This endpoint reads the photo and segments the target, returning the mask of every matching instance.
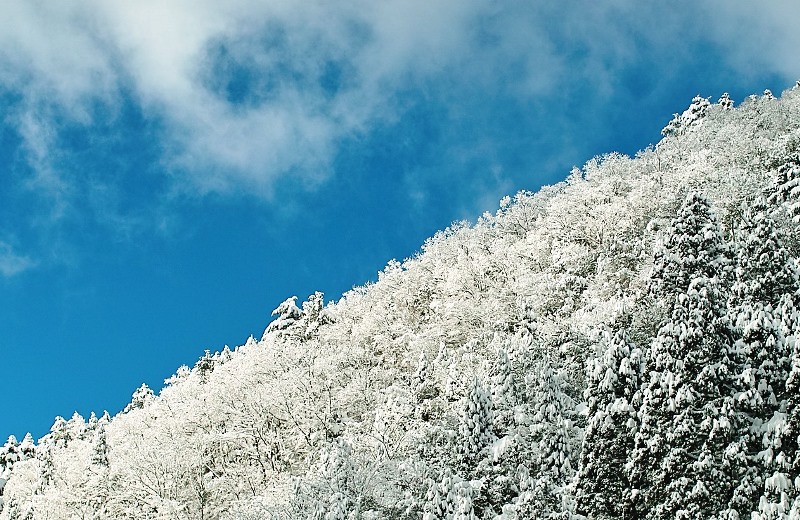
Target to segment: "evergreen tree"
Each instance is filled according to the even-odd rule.
[[[780,509],[785,509],[780,503],[785,465],[784,434],[787,400],[787,381],[791,367],[790,325],[784,323],[787,318],[791,321],[794,295],[800,286],[800,277],[795,263],[784,246],[784,238],[771,218],[766,201],[759,199],[750,207],[745,209],[736,231],[737,261],[729,311],[734,321],[739,338],[735,350],[741,366],[737,404],[750,419],[748,427],[739,434],[746,456],[747,473],[742,477],[733,501],[739,510],[747,504],[751,510],[757,508],[768,517]]]
[[[108,455],[108,447],[105,426],[101,424],[96,430],[94,435],[92,453],[91,463],[96,465],[105,466],[109,466]]]
[[[425,504],[423,505],[422,520],[479,520],[474,503],[476,492],[469,481],[464,480],[454,474],[449,468],[444,468],[439,483],[432,479],[426,479],[426,485]]]
[[[302,320],[304,324],[304,329],[303,334],[305,338],[311,338],[317,335],[320,327],[334,321],[324,307],[324,293],[317,291],[314,294],[310,295],[306,301],[302,303]]]
[[[450,402],[459,401],[468,389],[466,384],[465,377],[457,360],[453,358],[443,360],[447,363],[447,372],[444,387],[444,395]]]
[[[460,482],[456,489],[456,495],[452,520],[478,520],[473,505],[473,491],[469,482]]]
[[[2,496],[3,489],[11,474],[14,464],[21,460],[22,456],[18,441],[12,434],[0,449],[0,497]],[[0,499],[0,511],[2,507],[2,503]]]
[[[45,437],[45,443],[55,445],[59,447],[63,447],[66,446],[69,440],[69,433],[66,420],[60,416],[56,416],[48,434]]]
[[[133,410],[141,409],[150,404],[155,397],[153,391],[149,388],[147,384],[143,383],[132,395],[131,402],[124,408],[123,413],[127,413]]]
[[[786,239],[785,235],[776,225],[770,213],[771,207],[763,197],[760,197],[744,208],[735,231],[736,262],[735,269],[735,282],[732,288],[731,299],[733,310],[746,304],[761,303],[763,307],[769,306],[774,309],[784,294],[796,291],[799,277],[797,265],[785,247]]]
[[[711,105],[707,98],[704,98],[698,95],[693,98],[692,102],[686,111],[681,116],[683,126],[685,127],[696,123],[706,116]]]
[[[682,135],[690,128],[699,124],[706,116],[711,105],[707,98],[704,98],[698,95],[693,98],[689,107],[681,114],[674,114],[673,118],[661,132],[663,136],[678,135]]]
[[[302,311],[296,305],[297,296],[292,296],[283,301],[277,308],[272,311],[271,315],[279,317],[268,325],[265,334],[269,332],[283,330],[290,327],[302,317]]]
[[[440,491],[440,484],[432,479],[427,479],[426,484],[427,489],[424,502],[422,520],[445,520],[447,513],[448,513],[446,503]]]
[[[495,410],[494,419],[494,431],[500,437],[511,431],[515,425],[515,407],[518,403],[519,385],[506,349],[500,348],[497,352],[496,357],[490,365],[489,374],[491,385],[491,395]]]
[[[491,399],[477,379],[473,378],[468,388],[468,392],[464,399],[458,429],[457,466],[466,475],[471,475],[475,470],[478,463],[484,455],[484,450],[495,438],[492,428],[493,422],[493,405]]]
[[[84,438],[86,430],[86,423],[83,417],[78,412],[74,412],[72,416],[66,425],[66,435],[67,441],[80,440]]]
[[[206,349],[202,357],[196,362],[192,371],[198,375],[201,383],[206,383],[210,375],[214,370],[217,359],[213,356],[211,354],[210,350]]]
[[[505,507],[510,506],[519,494],[519,484],[516,477],[517,468],[522,464],[529,462],[532,458],[531,439],[528,424],[525,401],[511,361],[504,347],[499,348],[495,356],[489,361],[488,373],[491,387],[491,400],[494,408],[492,429],[494,442],[489,453],[478,464],[476,476],[482,483],[479,494],[476,489],[473,502],[475,511],[485,515],[487,511],[499,512]]]
[[[424,351],[422,351],[417,362],[417,368],[412,377],[411,385],[416,402],[418,405],[424,401],[430,399],[435,396],[438,392],[433,376],[433,370],[430,362]],[[417,411],[422,412],[424,407],[417,406]]]
[[[36,451],[36,444],[31,434],[27,432],[22,441],[19,445],[19,452],[22,460],[27,460],[35,457]]]
[[[726,248],[708,202],[694,192],[688,196],[655,253],[655,264],[651,284],[651,294],[668,315],[653,343],[647,367],[651,379],[643,384],[639,431],[636,436],[633,456],[629,466],[634,487],[642,494],[637,510],[648,518],[659,519],[686,518],[710,518],[727,510],[742,468],[732,467],[729,449],[734,443],[734,433],[741,427],[733,405],[735,366],[729,355],[732,344],[732,332],[726,316],[726,298],[724,282],[728,264]]]
[[[39,479],[37,485],[37,492],[43,493],[48,486],[52,484],[55,470],[53,456],[53,445],[49,443],[40,443],[37,447],[37,451],[36,458],[39,462]]]
[[[636,427],[636,417],[634,396],[642,380],[642,351],[631,343],[624,330],[620,330],[611,337],[606,339],[607,347],[602,357],[590,362],[587,372],[587,388],[583,394],[588,406],[588,417],[575,485],[577,513],[600,519],[632,518],[631,504],[626,504],[629,486],[626,471],[621,471],[633,450]]]
[[[13,465],[16,462],[20,460],[19,451],[19,443],[14,435],[10,435],[4,445],[0,449],[0,467],[5,467]]]
[[[789,359],[790,371],[785,383],[785,398],[781,400],[780,406],[761,430],[763,437],[763,449],[758,455],[765,470],[763,494],[758,502],[758,511],[753,514],[753,520],[797,520],[800,515],[800,315],[788,295],[784,299],[782,307],[782,331],[791,350]]]
[[[311,295],[298,308],[296,295],[288,298],[272,311],[271,315],[278,317],[269,324],[264,333],[264,338],[269,332],[285,331],[298,340],[309,340],[318,336],[320,327],[335,322],[330,312],[324,305],[324,296],[322,292],[317,291]]]
[[[722,236],[717,222],[706,199],[694,192],[688,195],[671,225],[654,249],[653,269],[649,283],[649,291],[656,304],[669,312],[677,305],[679,296],[687,292],[691,281],[697,278],[718,279],[721,283],[728,275],[730,262],[728,249]]]
[[[785,438],[783,445],[786,455],[787,465],[789,469],[787,477],[788,481],[794,484],[794,488],[789,492],[794,494],[787,497],[791,503],[790,520],[800,520],[800,313],[795,312],[794,330],[792,336],[793,343],[792,370],[787,381],[787,427],[785,431]]]
[[[717,102],[718,105],[725,110],[729,110],[733,109],[734,103],[730,97],[728,92],[724,92]]]
[[[573,478],[578,454],[576,445],[579,440],[579,433],[567,415],[574,408],[573,403],[564,390],[564,380],[546,361],[542,361],[534,368],[531,406],[532,410],[530,430],[531,454],[530,468],[522,473],[524,480],[520,482],[520,487],[526,489],[518,501],[518,509],[522,511],[535,512],[538,518],[556,518],[567,513],[570,506],[564,502],[570,495],[567,487]]]
[[[792,140],[785,156],[775,161],[772,167],[773,175],[773,184],[769,201],[778,204],[783,204],[786,209],[795,222],[800,222],[800,144]]]

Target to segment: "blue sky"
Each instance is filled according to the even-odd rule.
[[[401,0],[329,2],[100,0],[33,2],[0,1],[0,349],[4,369],[0,384],[0,435],[46,434],[56,415],[120,410],[143,381],[156,388],[182,364],[192,364],[205,350],[237,345],[263,332],[272,309],[288,296],[324,291],[328,300],[373,278],[389,259],[409,257],[436,229],[495,210],[501,196],[555,182],[596,154],[613,151],[633,153],[659,140],[659,130],[698,93],[716,100],[725,90],[737,101],[768,88],[778,93],[800,77],[800,37],[794,26],[800,15],[796,2],[686,1],[653,4],[633,1],[515,2]]]

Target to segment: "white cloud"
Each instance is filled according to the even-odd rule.
[[[796,80],[800,78],[800,55],[797,51],[800,46],[800,34],[797,30],[797,21],[800,17],[800,7],[795,0],[775,0],[768,2],[750,2],[743,0],[715,0],[707,4],[704,18],[709,28],[709,36],[719,43],[727,52],[732,65],[744,75],[759,75],[767,71]]]
[[[41,138],[56,131],[58,116],[90,124],[93,102],[112,106],[123,92],[130,92],[148,116],[165,122],[164,145],[167,163],[190,173],[189,182],[201,190],[222,190],[239,183],[266,193],[277,176],[291,172],[311,182],[327,175],[339,138],[368,131],[371,124],[396,117],[395,92],[438,75],[452,74],[466,81],[480,81],[492,76],[486,55],[474,64],[474,28],[488,9],[484,3],[449,0],[441,2],[408,1],[331,3],[259,2],[249,0],[177,2],[100,0],[83,2],[35,3],[0,2],[4,15],[0,33],[0,83],[24,94],[19,119],[34,168],[53,185],[60,180],[50,174],[57,170],[40,151],[49,144]],[[231,49],[246,71],[278,84],[271,98],[243,107],[231,102],[203,81],[215,73],[214,48],[223,45]],[[319,84],[326,62],[340,68],[340,88],[328,93]],[[507,54],[513,44],[506,41],[494,51]],[[535,84],[548,74],[538,69]],[[291,77],[281,66],[289,63]],[[537,39],[535,31],[523,37]]]
[[[615,72],[633,60],[640,45],[681,48],[671,43],[708,37],[729,48],[736,64],[755,63],[784,74],[796,69],[798,40],[791,2],[748,7],[747,2],[716,3],[713,11],[694,10],[688,2],[655,7],[631,1],[512,5],[473,0],[308,2],[237,0],[155,1],[94,0],[53,2],[0,0],[0,86],[22,96],[15,118],[25,140],[31,166],[38,172],[34,184],[62,194],[69,190],[54,158],[52,137],[64,119],[90,125],[97,103],[113,111],[124,95],[130,95],[148,118],[162,122],[164,161],[192,191],[221,191],[242,187],[268,195],[277,177],[291,175],[310,184],[328,176],[340,139],[369,133],[373,125],[399,116],[397,93],[412,87],[423,89],[429,81],[450,81],[456,97],[465,93],[488,95],[503,90],[531,102],[574,81],[592,81],[599,97],[615,88]],[[239,90],[244,103],[230,102],[230,85],[252,75]],[[327,66],[339,75],[333,87],[324,85]],[[741,30],[750,37],[743,44]],[[776,52],[767,52],[768,41]]]
[[[10,244],[0,241],[0,274],[6,277],[10,277],[18,274],[34,266],[34,262],[29,257],[18,254],[12,247]]]

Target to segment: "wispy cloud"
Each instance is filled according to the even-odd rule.
[[[34,261],[29,257],[19,254],[13,249],[11,245],[3,241],[0,241],[0,273],[5,277],[11,277],[20,273],[34,266]]]
[[[777,0],[766,3],[754,3],[743,0],[724,1],[715,0],[705,5],[703,20],[707,21],[708,37],[719,43],[725,50],[730,64],[743,74],[756,77],[766,71],[794,79],[800,78],[800,55],[797,51],[800,46],[800,33],[796,30],[800,9],[793,0]]]
[[[134,103],[146,119],[158,123],[163,164],[184,189],[202,193],[245,189],[269,196],[277,179],[290,177],[311,186],[330,175],[341,140],[368,135],[374,127],[401,117],[406,107],[402,93],[415,89],[424,94],[432,88],[452,112],[474,105],[463,100],[483,96],[513,96],[522,104],[535,103],[577,82],[590,82],[595,96],[603,97],[619,88],[620,76],[644,48],[662,48],[678,54],[691,52],[692,41],[709,40],[729,50],[732,65],[756,64],[786,75],[797,68],[797,34],[791,24],[793,7],[789,1],[749,8],[746,1],[697,7],[687,1],[660,7],[631,1],[575,2],[568,5],[486,3],[472,0],[463,1],[311,2],[237,0],[221,3],[208,0],[174,2],[105,0],[51,3],[0,1],[0,85],[21,98],[15,111],[37,187],[62,195],[68,188],[64,170],[53,160],[58,134],[65,123],[92,126],[98,117],[114,117],[115,109],[125,101]],[[739,41],[742,29],[749,38],[746,46]]]

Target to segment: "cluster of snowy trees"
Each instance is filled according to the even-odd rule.
[[[334,304],[317,292],[299,305],[293,296],[282,303],[261,339],[201,357],[192,368],[182,366],[157,395],[143,385],[120,415],[56,420],[51,432],[37,442],[11,438],[0,450],[0,519],[364,519],[462,520],[467,519],[800,519],[800,265],[800,88],[780,96],[753,96],[736,108],[726,94],[715,105],[700,97],[665,128],[663,141],[633,158],[613,154],[592,160],[560,184],[502,200],[497,214],[486,214],[473,225],[459,223],[429,239],[415,258],[390,262],[373,284],[354,289]]]

